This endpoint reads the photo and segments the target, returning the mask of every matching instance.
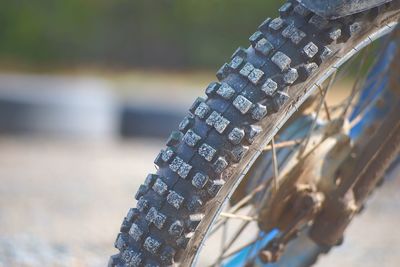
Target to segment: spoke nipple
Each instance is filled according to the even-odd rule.
[[[271,243],[272,244],[267,245],[267,248],[259,253],[259,256],[262,262],[266,263],[270,263],[277,262],[280,258],[282,256],[285,245],[281,243],[278,243],[276,240]]]
[[[269,263],[273,262],[272,259],[273,261],[273,256],[271,251],[265,250],[266,251],[261,251],[259,254],[259,256],[262,262],[265,263]]]

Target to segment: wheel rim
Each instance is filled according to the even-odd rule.
[[[193,253],[188,253],[184,256],[186,260],[183,264],[185,266],[189,266],[196,263],[205,241],[212,228],[215,224],[223,209],[227,204],[228,200],[237,188],[251,166],[260,155],[262,151],[256,151],[253,157],[249,158],[246,168],[238,174],[236,179],[231,179],[231,184],[227,183],[223,189],[216,198],[216,202],[213,201],[214,204],[219,202],[222,203],[218,208],[209,212],[200,224],[198,229],[188,246],[193,250],[197,250]],[[317,84],[321,84],[328,79],[343,65],[356,54],[360,52],[364,48],[369,45],[374,41],[391,32],[398,22],[391,22],[390,24],[386,24],[366,37],[341,57],[336,59],[329,69],[315,81],[308,91],[303,94],[290,110],[288,110],[286,115],[275,125],[273,130],[266,135],[261,146],[264,147],[270,142],[279,130],[300,106],[314,93],[320,88]],[[269,234],[267,239],[270,239],[274,236]]]

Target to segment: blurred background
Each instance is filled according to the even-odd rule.
[[[209,82],[215,79],[214,73],[238,46],[247,46],[247,38],[267,16],[275,16],[282,1],[250,0],[151,0],[121,1],[91,0],[45,0],[31,1],[21,0],[3,1],[0,10],[0,266],[105,266],[109,255],[115,252],[113,244],[123,217],[134,202],[134,193],[148,172],[154,171],[153,160],[171,130],[175,128],[196,96],[201,95]],[[353,223],[346,243],[322,260],[318,266],[357,266],[362,262],[364,266],[396,266],[396,249],[400,244],[400,235],[393,235],[393,225],[399,219],[398,210],[400,197],[396,190],[400,184],[399,179],[391,179],[381,191],[375,194],[368,211]]]

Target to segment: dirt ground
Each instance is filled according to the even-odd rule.
[[[162,144],[160,140],[139,140],[128,142],[83,143],[68,141],[58,141],[18,138],[1,138],[0,145],[0,267],[67,266],[92,267],[105,266],[109,255],[114,252],[113,243],[123,216],[134,203],[133,194],[147,173],[154,170],[152,162]],[[400,178],[389,180],[381,190],[375,194],[369,203],[367,211],[354,221],[350,228],[344,245],[321,259],[317,266],[397,266],[400,259],[398,252],[400,245],[400,231],[398,230],[400,201]]]

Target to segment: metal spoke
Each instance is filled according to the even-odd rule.
[[[342,80],[346,74],[348,74],[349,71],[354,64],[355,63],[356,63],[358,58],[357,56],[353,56],[344,66],[341,67],[337,76],[337,80]],[[384,47],[385,48],[389,43],[390,38],[389,38],[383,43],[382,47],[383,49],[379,49],[378,52],[371,56],[371,58],[374,58],[373,62],[368,70],[368,73],[370,73],[370,71],[380,58],[382,55],[383,51],[385,51]],[[362,53],[366,52],[365,51],[364,49]],[[369,49],[369,45],[368,47],[365,49]]]
[[[222,258],[222,260],[226,259],[236,254],[244,249],[248,247],[253,246],[261,239],[258,235],[257,238],[254,240],[248,243],[233,251],[228,254],[224,255]]]
[[[334,113],[339,110],[342,110],[344,107],[346,105],[342,102],[341,103],[334,105],[329,106],[329,109],[330,113]]]
[[[351,108],[352,99],[358,94],[350,95],[339,104],[334,106],[328,106],[328,111],[331,113],[335,112],[340,109],[343,111],[348,105],[349,102]],[[353,66],[356,61],[357,57],[352,57],[346,65],[342,67],[337,76],[337,80],[341,80],[349,71],[349,69]],[[366,74],[370,73],[372,69],[376,64],[385,49],[384,48],[389,44],[388,40],[385,40],[384,44],[382,45],[382,49],[379,49],[378,52],[373,55],[374,59],[368,70]],[[361,88],[364,88],[369,86],[375,81],[382,78],[382,71],[372,76],[368,77],[371,79],[367,84],[364,77],[364,86],[358,86],[357,92],[359,92]],[[364,64],[366,55],[369,54],[369,46],[363,52],[363,59],[358,65],[358,70]],[[342,112],[341,117],[344,113]],[[326,111],[326,106],[325,109]]]
[[[361,53],[363,53],[362,57],[360,61],[357,69],[357,73],[355,82],[352,88],[350,96],[342,112],[341,117],[342,118],[347,118],[354,99],[355,99],[355,97],[362,87],[362,81],[365,80],[365,75],[367,74],[364,75],[364,79],[361,79],[362,69],[365,63],[369,49],[369,47],[368,47]]]
[[[227,244],[224,248],[220,256],[221,259],[225,254],[232,246],[237,240],[250,223],[250,221],[246,221],[242,223],[242,224],[239,228],[235,233],[233,236],[233,237]],[[253,210],[250,212],[254,212]]]
[[[275,148],[285,148],[295,146],[300,144],[301,142],[301,140],[289,140],[287,141],[283,141],[275,144]],[[272,145],[270,144],[265,147],[264,151],[268,151],[272,150]]]
[[[250,223],[249,221],[245,221],[240,227],[238,231],[237,230],[234,236],[233,234],[233,237],[227,244],[224,248],[223,251],[222,255],[223,255],[229,250],[239,237],[244,230]]]
[[[234,213],[241,209],[243,207],[250,202],[250,201],[256,194],[265,189],[268,187],[272,179],[268,179],[257,187],[249,194],[232,207],[228,212],[230,213]],[[223,220],[218,222],[210,233],[210,237],[212,235],[223,225],[224,221],[228,220],[229,219],[225,217]]]
[[[358,115],[351,121],[350,120],[349,128],[351,129],[357,125],[363,118],[365,114],[363,113],[365,112],[362,113]]]
[[[332,119],[326,99],[324,99],[323,103],[325,111],[328,121],[331,121]],[[319,86],[318,85],[318,89],[321,97],[324,98],[324,93],[321,87]]]
[[[353,88],[356,88],[355,93],[350,95],[347,99],[347,104],[345,110],[347,107],[347,112],[342,112],[343,116],[347,116],[351,107],[353,103],[353,100],[358,93],[364,88],[368,87],[375,83],[374,86],[368,96],[368,98],[365,102],[366,104],[361,107],[360,113],[359,117],[368,107],[372,97],[379,87],[388,69],[387,67],[384,71],[381,71],[373,76],[369,76],[367,81],[366,79],[373,69],[377,62],[381,57],[383,52],[389,43],[390,38],[385,40],[385,41],[380,50],[379,48],[379,53],[376,54],[373,62],[368,69],[368,70],[363,76],[360,80],[360,68],[359,66],[359,71],[357,75],[357,79]],[[360,63],[361,67],[365,63],[367,55],[369,54],[370,47],[367,47],[364,51],[363,57]],[[353,122],[352,125],[356,124],[356,122]]]
[[[323,92],[320,103],[319,104],[312,124],[310,129],[307,134],[304,138],[302,142],[302,146],[300,149],[299,153],[298,158],[302,157],[310,140],[312,133],[314,130],[319,117],[320,112],[322,108],[327,95],[327,93],[332,86],[335,80],[336,74],[338,72],[334,72],[330,78],[328,85],[324,90],[321,89]],[[321,85],[316,84],[315,84],[319,89]]]
[[[268,180],[264,182],[254,189],[251,193],[241,200],[230,209],[230,213],[234,213],[236,212],[245,205],[258,193],[264,189],[266,189],[269,184],[270,184],[271,180],[272,179],[268,179]]]
[[[379,86],[384,78],[388,70],[388,67],[385,68],[384,71],[381,71],[372,76],[369,76],[367,81],[366,78],[369,75],[376,64],[381,57],[384,51],[386,51],[386,47],[388,46],[390,39],[391,38],[387,38],[379,50],[379,51],[375,56],[373,63],[370,66],[364,77],[364,82],[363,86],[358,89],[361,90],[362,88],[366,88],[370,86],[374,83],[375,83],[373,88],[369,94],[367,99],[364,104],[361,108],[359,116],[363,116],[364,115],[364,111],[369,107],[371,100],[371,99],[379,88]],[[350,124],[354,125],[358,123],[355,122]],[[358,119],[360,118],[355,118]]]
[[[380,72],[380,74],[377,78],[379,79],[377,80],[375,79],[369,82],[368,85],[365,85],[361,88],[366,88],[366,86],[368,86],[373,83],[371,82],[376,82],[373,87],[366,100],[365,99],[365,103],[361,108],[358,115],[350,122],[350,128],[354,127],[359,121],[361,121],[367,112],[369,107],[375,103],[371,101],[373,96],[379,88],[385,76],[387,70],[384,70],[386,71]]]
[[[273,137],[271,141],[272,152],[272,156],[273,172],[273,185],[274,193],[277,193],[278,189],[278,182],[279,172],[276,151],[275,145],[275,141]]]
[[[257,221],[257,217],[253,217],[244,215],[240,215],[231,213],[221,212],[220,215],[222,217],[233,219],[237,219],[245,221]]]
[[[273,176],[271,180],[273,181],[273,194],[276,194],[278,190],[279,170],[279,164],[277,158],[274,139],[273,137],[271,141],[272,152],[272,156],[273,172]],[[268,197],[267,190],[265,190],[262,195],[261,197],[261,201],[257,203],[259,204],[257,208],[258,212],[260,210],[261,206],[260,207],[261,204],[266,202]]]
[[[225,242],[227,238],[227,225],[228,221],[225,221],[223,225],[222,235],[221,242],[220,251],[221,251],[216,264],[219,266],[222,260],[222,258],[225,252]]]

